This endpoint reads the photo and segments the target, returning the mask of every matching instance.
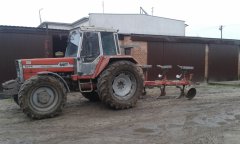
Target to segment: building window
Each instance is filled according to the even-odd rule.
[[[131,55],[131,49],[133,48],[125,48],[124,50],[124,54],[127,55]]]

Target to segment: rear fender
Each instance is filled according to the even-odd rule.
[[[67,83],[61,76],[56,73],[51,72],[47,71],[43,71],[45,72],[40,72],[36,74],[39,75],[45,75],[52,76],[60,80],[60,83],[61,81],[64,85],[64,86],[67,90],[67,92],[71,92],[70,91],[69,87]]]
[[[138,63],[133,57],[129,56],[112,56],[106,57],[107,56],[103,57],[99,60],[99,62],[96,67],[95,74],[94,72],[93,78],[94,78],[98,77],[105,68],[113,62],[118,61],[124,60],[133,62],[134,64],[138,64]]]

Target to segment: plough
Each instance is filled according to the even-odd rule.
[[[148,75],[148,71],[151,67],[152,69],[152,65],[144,65],[140,66],[142,67],[144,73],[145,79],[144,84],[143,95],[146,95],[146,88],[160,87],[160,96],[158,97],[165,96],[166,94],[166,87],[169,86],[175,86],[180,89],[180,95],[176,98],[180,98],[185,97],[189,100],[193,99],[195,97],[196,93],[196,88],[192,86],[194,85],[193,84],[192,80],[193,74],[189,72],[195,68],[191,66],[182,66],[178,65],[178,67],[181,71],[181,74],[177,74],[176,76],[176,80],[169,80],[167,77],[167,73],[171,68],[172,70],[172,65],[157,65],[155,66],[161,70],[161,71],[159,75],[158,76],[159,80],[149,81],[147,79]]]

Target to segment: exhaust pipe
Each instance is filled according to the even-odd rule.
[[[187,87],[185,90],[185,97],[189,100],[193,99],[196,95],[197,91],[196,92],[196,88],[192,87]]]

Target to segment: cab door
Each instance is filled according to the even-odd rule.
[[[94,73],[96,66],[99,60],[99,57],[101,53],[99,39],[99,32],[84,32],[81,46],[80,51],[80,61],[78,64],[78,70],[77,70],[79,75],[90,75]]]

